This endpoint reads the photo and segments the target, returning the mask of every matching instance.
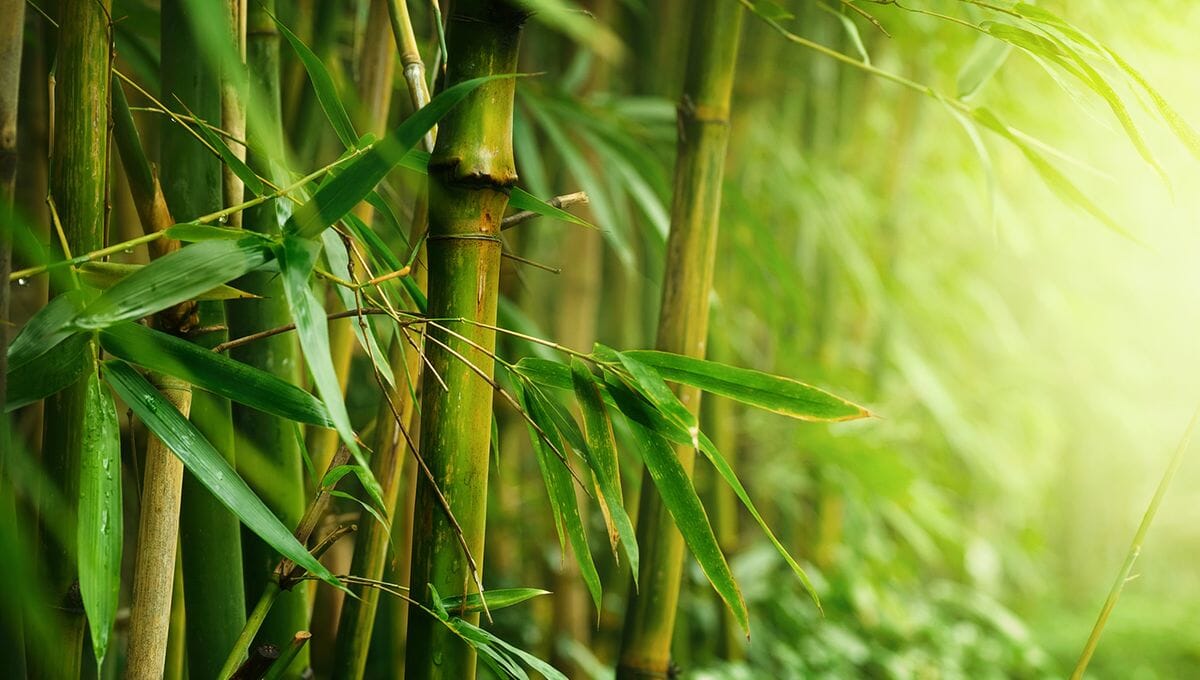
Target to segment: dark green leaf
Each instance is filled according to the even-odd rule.
[[[127,364],[116,360],[103,363],[104,377],[121,398],[146,426],[176,454],[195,478],[251,530],[282,555],[329,584],[340,587],[340,582],[296,540],[293,535],[252,491],[225,459],[186,418],[143,377]]]
[[[7,399],[3,411],[8,412],[45,398],[75,383],[92,368],[94,357],[89,348],[89,335],[79,334],[53,346],[50,351],[35,359],[10,369],[7,378]]]
[[[269,373],[171,335],[154,330],[133,322],[121,322],[101,331],[99,337],[101,346],[112,355],[156,372],[176,377],[204,390],[283,418],[332,429],[333,423],[321,402],[303,390]]]
[[[465,599],[461,596],[442,598],[441,603],[447,612],[469,614],[483,611],[483,601],[487,601],[487,610],[492,611],[516,605],[537,597],[550,594],[549,591],[532,588],[505,588],[488,590],[482,596],[477,593],[471,593]]]
[[[237,241],[217,240],[196,243],[157,259],[112,286],[86,307],[73,324],[78,328],[102,328],[122,321],[139,319],[196,297],[218,286],[234,279],[266,263],[272,255],[260,238],[248,237]]]
[[[103,290],[110,288],[118,282],[128,276],[141,270],[146,265],[110,262],[90,262],[79,266],[79,277],[82,282],[90,287]],[[227,285],[220,285],[196,296],[195,300],[216,300],[251,299],[259,296],[239,290]]]
[[[318,56],[314,53],[276,17],[271,16],[282,34],[296,53],[309,76],[319,103],[340,141],[348,148],[354,147],[358,138],[351,121],[342,104],[333,80]]]
[[[635,357],[625,353],[618,353],[619,360],[635,381],[634,387],[641,393],[663,414],[684,427],[691,437],[694,447],[698,447],[699,426],[695,414],[686,407],[671,390],[657,371]]]
[[[625,509],[619,475],[618,456],[610,422],[599,388],[591,372],[583,362],[573,356],[571,368],[576,398],[582,415],[587,439],[588,461],[595,479],[604,516],[609,532],[610,542],[615,554],[618,542],[624,547],[636,585],[639,565],[639,551],[633,526]]]
[[[803,420],[818,421],[840,421],[866,417],[870,415],[866,409],[820,389],[795,380],[752,370],[666,352],[645,350],[641,351],[628,351],[623,354],[651,367],[665,380],[685,384],[765,410]]]
[[[36,358],[51,349],[74,332],[70,322],[84,306],[83,293],[77,290],[72,290],[55,297],[28,320],[20,332],[11,342],[6,352],[10,371]]]
[[[87,379],[79,478],[79,498],[76,547],[78,554],[79,587],[90,629],[94,652],[99,666],[103,664],[116,617],[120,589],[123,536],[123,519],[120,448],[120,428],[112,396],[101,384],[96,372],[92,370]]]

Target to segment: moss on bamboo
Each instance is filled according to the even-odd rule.
[[[679,107],[679,138],[670,231],[656,346],[659,350],[704,357],[707,334],[709,293],[712,287],[724,162],[728,136],[729,107],[742,13],[741,4],[720,0],[704,0],[695,9],[688,73]],[[643,481],[636,535],[642,554],[638,591],[631,588],[617,674],[619,678],[660,678],[668,672],[684,555],[684,542],[651,483]],[[678,390],[680,400],[694,412],[699,409],[700,393],[691,387]],[[688,472],[694,467],[694,449],[676,446],[676,454]]]

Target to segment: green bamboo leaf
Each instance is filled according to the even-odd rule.
[[[696,416],[682,403],[657,371],[633,356],[623,353],[618,353],[597,343],[597,355],[614,354],[635,381],[633,386],[666,416],[684,427],[691,436],[693,446],[698,448],[699,425]]]
[[[344,170],[318,190],[313,197],[298,208],[285,226],[285,231],[309,238],[313,238],[340,219],[366,197],[374,188],[448,111],[478,87],[488,82],[514,75],[498,75],[478,78],[464,81],[444,90],[428,104],[408,118],[388,135],[350,163]]]
[[[524,357],[515,366],[516,372],[537,384],[559,389],[568,390],[573,390],[573,381],[570,368],[555,361],[534,357]]]
[[[619,475],[618,456],[610,422],[599,388],[591,372],[583,362],[573,356],[571,368],[576,399],[583,417],[584,427],[587,438],[588,463],[594,475],[605,520],[608,527],[611,547],[616,555],[618,541],[624,547],[636,586],[639,563],[639,551],[633,526],[625,509]]]
[[[733,399],[760,409],[807,421],[842,421],[866,417],[871,414],[864,408],[820,389],[795,380],[757,371],[661,351],[641,350],[622,353],[652,367],[663,379],[696,387],[704,391]]]
[[[351,319],[350,323],[359,343],[371,358],[374,368],[379,371],[390,387],[395,385],[395,379],[388,360],[380,348],[373,329],[369,322],[360,323],[359,319]],[[349,270],[349,254],[345,245],[340,236],[332,230],[325,230],[321,235],[326,260],[330,268],[331,274],[348,281],[351,277]],[[359,304],[354,292],[341,285],[334,285],[333,288],[347,311],[356,309]]]
[[[1000,135],[1016,146],[1033,166],[1047,186],[1066,202],[1083,210],[1120,235],[1135,241],[1136,238],[1100,208],[1065,175],[1039,152],[1004,124],[990,110],[983,108],[976,108],[970,112],[971,120]]]
[[[565,553],[564,533],[569,540],[583,579],[592,597],[596,610],[600,611],[602,591],[599,576],[594,565],[573,487],[573,478],[565,463],[554,452],[562,450],[557,431],[539,400],[530,396],[517,381],[515,388],[524,409],[533,423],[527,424],[554,515],[560,543]],[[541,430],[541,434],[534,427],[534,422]]]
[[[607,398],[627,417],[629,425],[658,435],[676,444],[693,445],[687,431],[665,417],[630,388],[614,376],[606,376]],[[821,610],[819,597],[808,576],[778,539],[758,510],[744,487],[728,462],[706,435],[700,432],[698,449],[711,463],[722,478],[729,486],[769,539],[779,555],[783,558],[808,592],[816,607]]]
[[[216,226],[191,222],[178,223],[167,228],[163,235],[167,238],[174,239],[186,242],[196,242],[214,240],[239,240],[249,237],[259,237],[265,242],[270,242],[269,237],[256,232],[242,229]]]
[[[7,351],[9,369],[13,370],[44,354],[75,332],[71,325],[71,320],[77,316],[84,305],[84,298],[81,291],[72,290],[53,298],[27,321],[21,331],[11,342]]]
[[[92,368],[93,358],[88,345],[89,337],[85,334],[77,334],[53,346],[49,351],[35,359],[11,368],[7,375],[7,391],[4,412],[8,412],[45,398],[75,383]]]
[[[82,264],[78,269],[80,280],[90,287],[103,290],[110,288],[124,278],[141,270],[146,265],[110,262],[90,262]],[[220,285],[196,296],[195,300],[215,300],[252,299],[260,297],[227,285]]]
[[[112,355],[155,372],[176,377],[202,389],[279,417],[320,427],[333,428],[333,423],[322,403],[310,394],[270,373],[206,349],[196,344],[133,322],[121,322],[101,331],[99,337],[101,346]]]
[[[79,587],[90,628],[93,647],[98,666],[103,665],[116,617],[120,589],[123,536],[120,442],[120,427],[112,396],[101,384],[96,371],[88,375],[84,409],[79,480],[79,497],[76,547],[78,555]]]
[[[280,264],[284,291],[294,320],[301,348],[319,394],[339,435],[359,465],[358,476],[364,487],[379,507],[384,507],[381,487],[371,472],[368,464],[356,440],[333,364],[329,342],[327,315],[309,284],[309,277],[319,251],[319,243],[288,234],[276,251],[276,258]]]
[[[218,240],[195,243],[157,259],[114,285],[89,304],[73,322],[76,328],[92,329],[105,327],[122,321],[139,319],[191,299],[217,286],[232,280],[266,263],[272,255],[260,238],[248,237],[236,241]]]
[[[348,148],[354,148],[358,137],[350,118],[342,104],[333,80],[320,58],[313,52],[275,16],[270,15],[277,27],[296,53],[307,73],[312,84],[319,103],[340,141]]]
[[[224,458],[191,423],[142,376],[124,362],[112,360],[102,364],[105,379],[121,398],[146,426],[176,454],[195,478],[251,530],[282,555],[330,585],[342,587],[334,575],[307,551],[249,487]]]
[[[188,109],[188,113],[197,123],[191,126],[217,154],[221,160],[245,185],[246,190],[255,196],[264,194],[265,186],[262,180],[241,158],[237,156],[211,128],[208,124]]]
[[[551,594],[550,591],[532,588],[505,588],[488,590],[482,594],[472,593],[466,596],[465,602],[463,596],[454,596],[441,599],[441,605],[449,612],[468,614],[481,612],[484,608],[482,603],[486,602],[488,611],[492,611],[516,605],[537,597]]]
[[[1000,69],[1011,53],[1012,45],[984,36],[980,36],[967,59],[960,70],[957,77],[957,92],[959,98],[971,97],[982,89],[985,84],[991,80]]]
[[[645,467],[688,547],[713,587],[726,604],[744,631],[749,635],[749,625],[747,609],[739,589],[716,539],[709,520],[687,473],[680,463],[673,449],[658,431],[647,428],[632,416],[627,422],[640,449]],[[635,403],[640,401],[645,411],[654,411],[653,407],[626,386],[609,383],[614,397],[624,413],[628,413],[626,402]]]

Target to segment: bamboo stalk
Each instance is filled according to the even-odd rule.
[[[742,13],[741,5],[723,0],[704,0],[695,9],[687,77],[679,109],[679,136],[670,232],[656,346],[662,350],[703,358],[707,337],[709,297],[713,282],[723,169],[729,129],[729,111]],[[667,674],[685,550],[684,542],[651,483],[644,476],[637,527],[637,539],[642,552],[638,590],[631,590],[617,674],[618,678],[661,678]],[[678,397],[693,413],[699,410],[700,392],[692,388],[679,388]],[[676,447],[676,455],[689,474],[694,466],[695,451],[689,447]]]
[[[471,323],[453,322],[446,325],[461,338],[433,328],[429,336],[436,340],[427,350],[428,365],[447,384],[445,391],[428,384],[423,392],[420,451],[431,471],[436,489],[425,478],[418,482],[412,546],[411,594],[422,601],[429,602],[431,586],[444,595],[467,593],[474,579],[451,520],[437,503],[437,489],[445,496],[473,561],[481,569],[486,509],[492,387],[455,355],[461,356],[490,377],[495,339],[494,331]],[[482,86],[443,118],[430,166],[428,261],[429,269],[429,315],[436,318],[461,318],[495,324],[501,246],[498,235],[508,199],[506,191],[516,180],[511,134],[515,81],[505,78]],[[448,84],[479,76],[515,72],[523,12],[505,2],[468,0],[456,3],[449,36],[453,59],[448,66]],[[474,651],[425,613],[410,612],[405,673],[411,679],[473,677],[476,663]]]
[[[0,27],[0,222],[9,223],[16,195],[15,186],[18,164],[18,108],[24,28],[24,0],[0,0],[0,16],[8,17],[9,24]],[[11,287],[6,280],[11,268],[11,241],[6,229],[0,229],[0,405],[7,402],[7,378],[8,322],[12,318]],[[0,629],[0,649],[9,650],[8,658],[0,664],[0,669],[15,677],[24,676],[24,648],[19,613],[14,612]],[[13,488],[8,477],[8,460],[13,444],[12,420],[7,413],[0,413],[0,484],[7,488]],[[0,497],[0,532],[15,535],[19,524],[14,494],[4,492]]]
[[[135,560],[126,673],[127,680],[154,680],[163,676],[167,649],[179,527],[179,507],[182,496],[183,467],[178,458],[157,437],[151,437],[147,444],[138,538],[138,548]],[[168,401],[186,417],[190,411],[192,393],[189,385],[171,377],[160,377],[159,388]]]
[[[269,507],[285,525],[296,526],[305,510],[302,458],[292,422],[235,404],[233,412],[238,460],[256,458],[270,462],[272,475],[282,493],[265,497]],[[280,102],[280,39],[271,15],[276,10],[274,1],[249,3],[247,15],[247,61],[250,80],[247,105],[249,142],[252,149],[264,149],[269,153],[281,153],[284,146]],[[236,283],[237,287],[264,297],[257,300],[230,301],[226,304],[230,333],[237,337],[287,324],[291,319],[281,284],[274,274],[259,272],[246,275]],[[301,384],[301,358],[294,337],[279,335],[239,347],[231,352],[232,358],[272,373],[294,384]],[[308,630],[309,598],[306,587],[281,593],[262,626],[257,642],[284,643],[298,630]],[[243,545],[245,580],[250,586],[247,597],[255,600],[271,577],[276,561],[275,552],[258,538],[246,534]],[[244,212],[244,228],[277,235],[280,228],[274,199]],[[273,178],[269,159],[249,152],[246,163],[260,175]],[[292,670],[297,673],[308,664],[308,648],[304,648]]]
[[[59,7],[60,20],[56,61],[58,78],[54,99],[56,121],[50,172],[50,188],[65,237],[65,244],[72,252],[84,252],[103,247],[105,231],[110,35],[108,18],[109,0],[63,0]],[[79,676],[85,625],[78,589],[73,546],[60,545],[44,530],[38,538],[43,548],[41,569],[47,576],[67,624],[59,654],[49,657],[29,657],[31,678],[74,678]],[[68,514],[73,516],[78,492],[78,469],[86,388],[82,380],[45,401],[45,413],[42,460],[48,477],[72,506]],[[67,535],[75,535],[74,528],[69,526]]]

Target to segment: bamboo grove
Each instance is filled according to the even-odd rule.
[[[1134,64],[1048,3],[697,0],[653,2],[534,0],[0,0],[0,403],[0,539],[10,583],[0,595],[0,664],[9,678],[542,678],[789,677],[1045,677],[1075,661],[1047,658],[1013,614],[971,584],[965,537],[972,522],[1016,527],[943,489],[1000,485],[959,420],[914,327],[924,309],[902,295],[908,194],[946,177],[931,149],[952,146],[995,183],[1009,157],[1058,198],[1057,209],[1130,236],[1066,153],[1012,121],[1027,121],[998,94],[1009,72],[1034,63],[1072,95],[1103,108],[1112,138],[1169,183],[1161,139],[1200,159],[1200,137]],[[1163,483],[1076,669],[1087,668],[1166,487]],[[898,582],[892,561],[939,576],[942,595]],[[884,626],[897,610],[930,612],[927,621]],[[954,127],[962,139],[927,141],[920,131]],[[899,462],[884,452],[909,448],[918,462]],[[968,641],[938,633],[969,627]]]

